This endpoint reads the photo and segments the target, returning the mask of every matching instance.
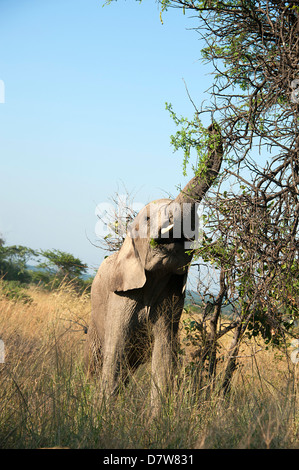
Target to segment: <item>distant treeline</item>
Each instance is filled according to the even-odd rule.
[[[78,291],[89,290],[93,279],[93,277],[87,274],[88,266],[79,259],[69,253],[54,249],[52,250],[34,250],[25,246],[19,245],[6,246],[4,241],[0,236],[0,277],[2,284],[5,283],[2,290],[7,293],[7,296],[18,297],[20,290],[25,288],[32,284],[40,285],[47,289],[53,289],[58,287],[62,281],[71,282]],[[36,262],[35,266],[28,263]]]

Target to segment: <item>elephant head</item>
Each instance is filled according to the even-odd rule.
[[[168,273],[183,274],[187,272],[192,256],[192,250],[190,242],[196,238],[197,232],[197,206],[203,198],[217,176],[221,165],[223,152],[222,145],[218,128],[213,124],[208,128],[209,136],[209,151],[206,162],[204,175],[194,176],[174,200],[166,199],[161,199],[151,202],[142,209],[129,227],[126,239],[117,256],[114,274],[111,279],[111,290],[115,292],[123,292],[144,287],[148,273],[154,272],[157,279]]]

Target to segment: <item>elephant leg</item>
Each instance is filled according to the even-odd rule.
[[[154,410],[159,409],[160,398],[163,397],[169,388],[176,364],[177,346],[177,326],[172,324],[167,317],[160,316],[153,327],[154,344],[152,354],[152,375],[151,398],[151,403]]]
[[[118,391],[121,384],[125,384],[128,377],[129,367],[128,353],[132,342],[132,338],[138,322],[136,312],[136,303],[135,299],[129,299],[125,297],[117,296],[115,296],[109,307],[109,311],[113,312],[114,315],[111,319],[110,323],[106,325],[104,350],[103,353],[102,378],[102,393],[108,397],[114,394]]]
[[[121,382],[125,374],[126,365],[125,362],[125,342],[123,337],[119,334],[113,334],[107,341],[103,361],[101,383],[102,381],[102,393],[107,397],[115,394],[118,390]]]
[[[150,358],[151,335],[151,331],[148,322],[140,321],[139,328],[134,329],[133,333],[130,338],[130,341],[128,353],[128,362],[131,372],[134,373],[139,367],[141,365],[147,362]]]
[[[92,321],[91,321],[88,329],[84,353],[84,362],[85,370],[90,374],[95,374],[101,369],[102,361],[101,347],[99,338],[97,334],[95,326]]]

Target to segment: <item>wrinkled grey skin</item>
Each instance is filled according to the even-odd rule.
[[[201,182],[195,176],[180,193],[175,200],[165,199],[154,201],[141,210],[131,226],[120,250],[103,261],[93,282],[91,293],[92,311],[86,346],[85,357],[86,364],[90,371],[100,372],[102,393],[109,396],[116,392],[121,382],[125,382],[128,376],[128,371],[133,371],[151,356],[152,382],[151,394],[153,406],[157,404],[159,394],[164,392],[171,378],[176,361],[178,328],[184,302],[187,275],[192,256],[186,248],[185,243],[193,232],[186,233],[183,228],[184,217],[191,218],[193,229],[196,219],[196,202],[200,201],[213,182],[219,171],[222,159],[222,145],[218,144],[210,154],[207,162],[208,172],[205,179]],[[216,132],[210,125],[211,136]]]

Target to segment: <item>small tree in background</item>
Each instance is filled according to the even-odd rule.
[[[68,277],[70,278],[79,277],[86,273],[88,266],[82,262],[79,258],[75,258],[72,254],[55,249],[53,250],[42,250],[39,252],[47,261],[38,263],[40,268],[48,270],[49,273],[57,275],[59,277]]]
[[[53,250],[42,250],[38,253],[45,258],[45,261],[39,262],[38,267],[40,271],[34,274],[35,282],[39,280],[45,283],[51,283],[52,287],[59,285],[63,280],[72,281],[74,285],[80,289],[91,286],[91,279],[87,280],[82,279],[82,276],[87,272],[88,266],[79,259],[75,257],[72,254],[55,249]]]
[[[30,272],[27,267],[28,260],[35,258],[38,254],[33,250],[22,245],[5,246],[5,240],[0,236],[0,279],[1,295],[14,301],[21,301],[27,303],[32,301],[31,297],[26,293],[26,289],[31,281],[32,280]]]
[[[30,282],[31,277],[27,267],[28,262],[32,259],[37,257],[38,253],[34,250],[30,248],[20,245],[5,246],[3,238],[0,241],[0,276],[4,279],[8,281],[18,281],[22,283],[26,283]]]
[[[137,215],[138,211],[135,206],[134,197],[124,186],[122,195],[118,189],[110,198],[111,208],[108,214],[106,210],[104,214],[105,215],[97,214],[99,221],[106,226],[109,231],[109,233],[104,236],[99,237],[100,246],[98,247],[105,251],[112,253],[120,249],[125,239],[127,231],[129,225]]]

